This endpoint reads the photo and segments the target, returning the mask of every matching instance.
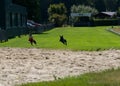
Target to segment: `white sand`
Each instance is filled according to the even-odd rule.
[[[62,78],[68,76],[78,75],[89,72],[94,71],[99,71],[112,68],[116,68],[120,67],[120,50],[111,50],[95,52],[80,51],[76,52],[70,51],[50,50],[38,49],[31,49],[23,48],[25,49],[17,48],[0,48],[0,86],[14,86],[15,84],[19,84],[29,82],[45,81],[50,80],[54,80],[56,76],[56,78]]]

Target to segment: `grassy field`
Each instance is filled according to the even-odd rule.
[[[120,74],[120,69],[116,70],[112,70],[114,69],[98,73],[90,73],[75,77],[68,77],[64,79],[54,80],[56,81],[43,82],[33,83],[29,83],[21,85],[22,86],[120,86],[120,76],[119,78]]]
[[[18,37],[10,39],[8,42],[0,43],[0,47],[13,47],[30,48],[39,48],[56,49],[62,49],[79,50],[91,50],[89,51],[96,50],[100,50],[109,49],[111,48],[120,49],[120,36],[119,36],[108,31],[106,29],[110,27],[104,26],[102,27],[70,27],[56,28],[49,31],[47,31],[41,34],[34,34],[33,36],[36,40],[37,41],[37,45],[31,46],[29,42],[28,41],[28,35],[20,37],[19,39]],[[120,69],[116,70],[111,70],[99,73],[93,73],[85,74],[81,76],[74,77],[70,77],[63,79],[47,82],[30,83],[22,85],[20,86],[120,86]],[[67,40],[68,41],[68,45],[66,46],[59,42],[59,35],[64,35],[64,36]]]
[[[36,40],[37,41],[37,45],[31,46],[29,42],[28,41],[28,34],[27,36],[23,36],[20,38],[17,37],[9,40],[8,42],[0,43],[0,47],[21,47],[34,48],[32,47],[41,48],[58,49],[62,49],[79,50],[101,50],[113,48],[120,48],[120,36],[114,34],[106,30],[106,29],[110,27],[104,26],[100,27],[70,27],[56,28],[49,31],[47,31],[41,34],[34,34],[33,36]],[[68,45],[66,46],[59,42],[59,35],[64,35],[64,36],[67,40],[68,41]]]

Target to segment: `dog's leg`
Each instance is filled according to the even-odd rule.
[[[33,40],[34,44],[38,44],[37,43],[34,39],[34,42]]]
[[[34,42],[30,41],[31,45],[33,45],[33,43]]]

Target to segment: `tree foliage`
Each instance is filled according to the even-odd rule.
[[[79,5],[80,6],[73,5],[71,8],[71,12],[74,13],[97,13],[98,12],[95,8],[89,7],[91,6]]]
[[[49,9],[48,7],[49,21],[55,23],[56,26],[60,26],[64,24],[67,19],[67,14],[66,16],[67,10],[64,4],[62,3],[58,4],[54,4],[50,5]]]
[[[119,6],[117,13],[120,18],[120,8]]]

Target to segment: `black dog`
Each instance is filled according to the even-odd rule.
[[[60,35],[60,40],[59,41],[66,45],[67,45],[67,41],[68,40],[64,39],[63,34],[61,37]]]

